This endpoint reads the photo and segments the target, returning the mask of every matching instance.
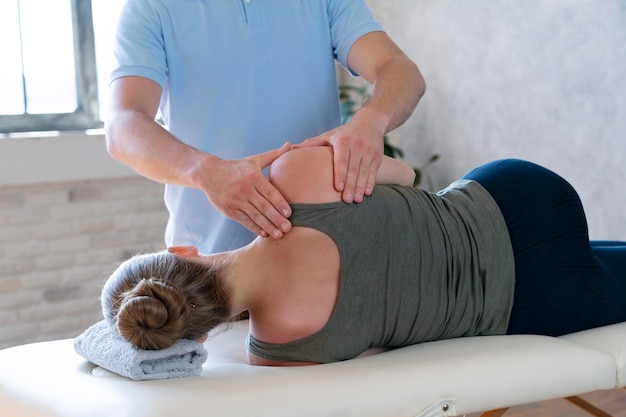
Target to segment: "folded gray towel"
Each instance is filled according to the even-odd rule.
[[[162,350],[143,350],[136,348],[111,329],[105,321],[100,321],[87,329],[74,340],[74,347],[77,353],[89,361],[112,372],[136,380],[145,380],[178,378],[201,375],[202,365],[206,360],[208,354],[201,343],[190,340],[180,340],[170,347]]]

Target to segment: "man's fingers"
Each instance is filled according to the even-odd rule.
[[[234,161],[219,161],[222,165],[221,169],[217,169],[218,176],[211,176],[207,182],[205,193],[215,207],[228,217],[240,223],[255,234],[264,237],[271,236],[279,238],[291,230],[291,224],[288,219],[291,215],[291,208],[278,189],[273,186],[261,171],[277,158],[290,150],[292,146],[287,142],[280,148]]]
[[[269,181],[265,180],[257,184],[258,197],[252,202],[259,211],[275,226],[284,232],[288,232],[292,226],[287,219],[291,216],[291,208],[280,192],[269,182]]]
[[[342,200],[347,203],[357,202],[358,203],[363,201],[364,197],[371,194],[375,184],[377,172],[381,162],[375,156],[367,155],[363,155],[352,151],[349,155],[348,164],[345,179],[345,185],[342,194]]]
[[[255,234],[261,237],[267,237],[268,234],[263,228],[256,224],[248,214],[242,210],[238,210],[232,213],[230,217],[241,224]]]
[[[291,224],[288,219],[291,214],[291,208],[278,190],[263,176],[259,172],[259,178],[255,181],[250,181],[247,185],[243,185],[223,201],[222,207],[223,213],[259,236],[264,237],[271,236],[275,238],[282,238],[284,234],[291,230]]]
[[[376,181],[376,177],[379,169],[380,167],[380,163],[372,163],[369,168],[369,173],[367,181],[366,180],[364,191],[363,191],[365,196],[368,196],[372,194]]]
[[[253,204],[250,203],[235,212],[233,218],[257,235],[262,237],[266,237],[270,236],[274,238],[279,239],[283,237],[285,232],[284,232],[274,224]]]
[[[348,147],[340,143],[333,146],[333,166],[334,186],[337,191],[344,192],[348,183],[347,182],[347,174],[352,156]]]
[[[330,132],[325,132],[319,135],[305,140],[293,146],[294,149],[302,148],[306,147],[325,146],[332,146],[330,139],[332,137],[333,131],[328,131]]]
[[[345,172],[345,177],[343,191],[341,195],[342,200],[347,203],[352,203],[355,201],[355,197],[356,185],[359,172],[359,168],[361,164],[361,158],[355,152],[351,152],[347,168]]]
[[[356,180],[354,191],[354,201],[358,203],[362,202],[365,194],[366,185],[367,185],[369,177],[371,163],[368,163],[365,159],[361,159],[358,172],[358,176]]]
[[[354,191],[354,202],[362,202],[365,196],[369,196],[372,192],[375,185],[376,178],[377,168],[375,168],[373,163],[367,164],[362,160],[360,168],[359,175],[357,179]]]
[[[291,214],[291,210],[289,205],[278,191],[268,181],[264,181],[257,184],[255,191],[249,198],[247,203],[242,205],[238,211],[236,220],[240,222],[246,227],[258,235],[263,237],[270,236],[276,238],[282,238],[284,234],[290,231],[292,226],[288,219]]]

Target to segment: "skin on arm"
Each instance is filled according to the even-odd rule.
[[[296,146],[332,146],[334,151],[334,187],[342,193],[342,200],[348,203],[362,201],[364,195],[370,195],[376,182],[376,175],[382,163],[384,135],[404,123],[411,114],[425,91],[425,83],[417,67],[384,32],[372,32],[361,37],[352,47],[348,56],[348,64],[351,70],[359,74],[374,86],[373,93],[369,99],[355,114],[349,123],[305,141]]]
[[[290,144],[279,149],[237,160],[223,160],[213,155],[198,150],[181,142],[154,120],[158,109],[162,91],[161,87],[153,81],[142,77],[123,77],[112,82],[110,89],[110,106],[105,126],[107,149],[113,158],[126,164],[140,174],[158,182],[200,189],[205,193],[212,204],[225,215],[239,222],[258,235],[279,238],[292,228],[287,218],[291,215],[290,208],[281,194],[263,175],[262,170],[279,156],[290,149]]]
[[[414,169],[406,165],[402,162],[396,159],[383,155],[383,159],[376,176],[376,184],[394,184],[408,186],[413,186],[416,174]]]

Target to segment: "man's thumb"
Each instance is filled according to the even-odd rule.
[[[258,162],[262,168],[269,166],[272,162],[285,153],[291,150],[292,146],[289,142],[287,142],[280,147],[282,148],[273,149],[261,154],[257,155],[258,159],[257,163]]]

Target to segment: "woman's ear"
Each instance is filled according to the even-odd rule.
[[[194,246],[181,246],[175,245],[167,248],[168,252],[169,252],[182,257],[195,257],[199,256],[198,248]]]

